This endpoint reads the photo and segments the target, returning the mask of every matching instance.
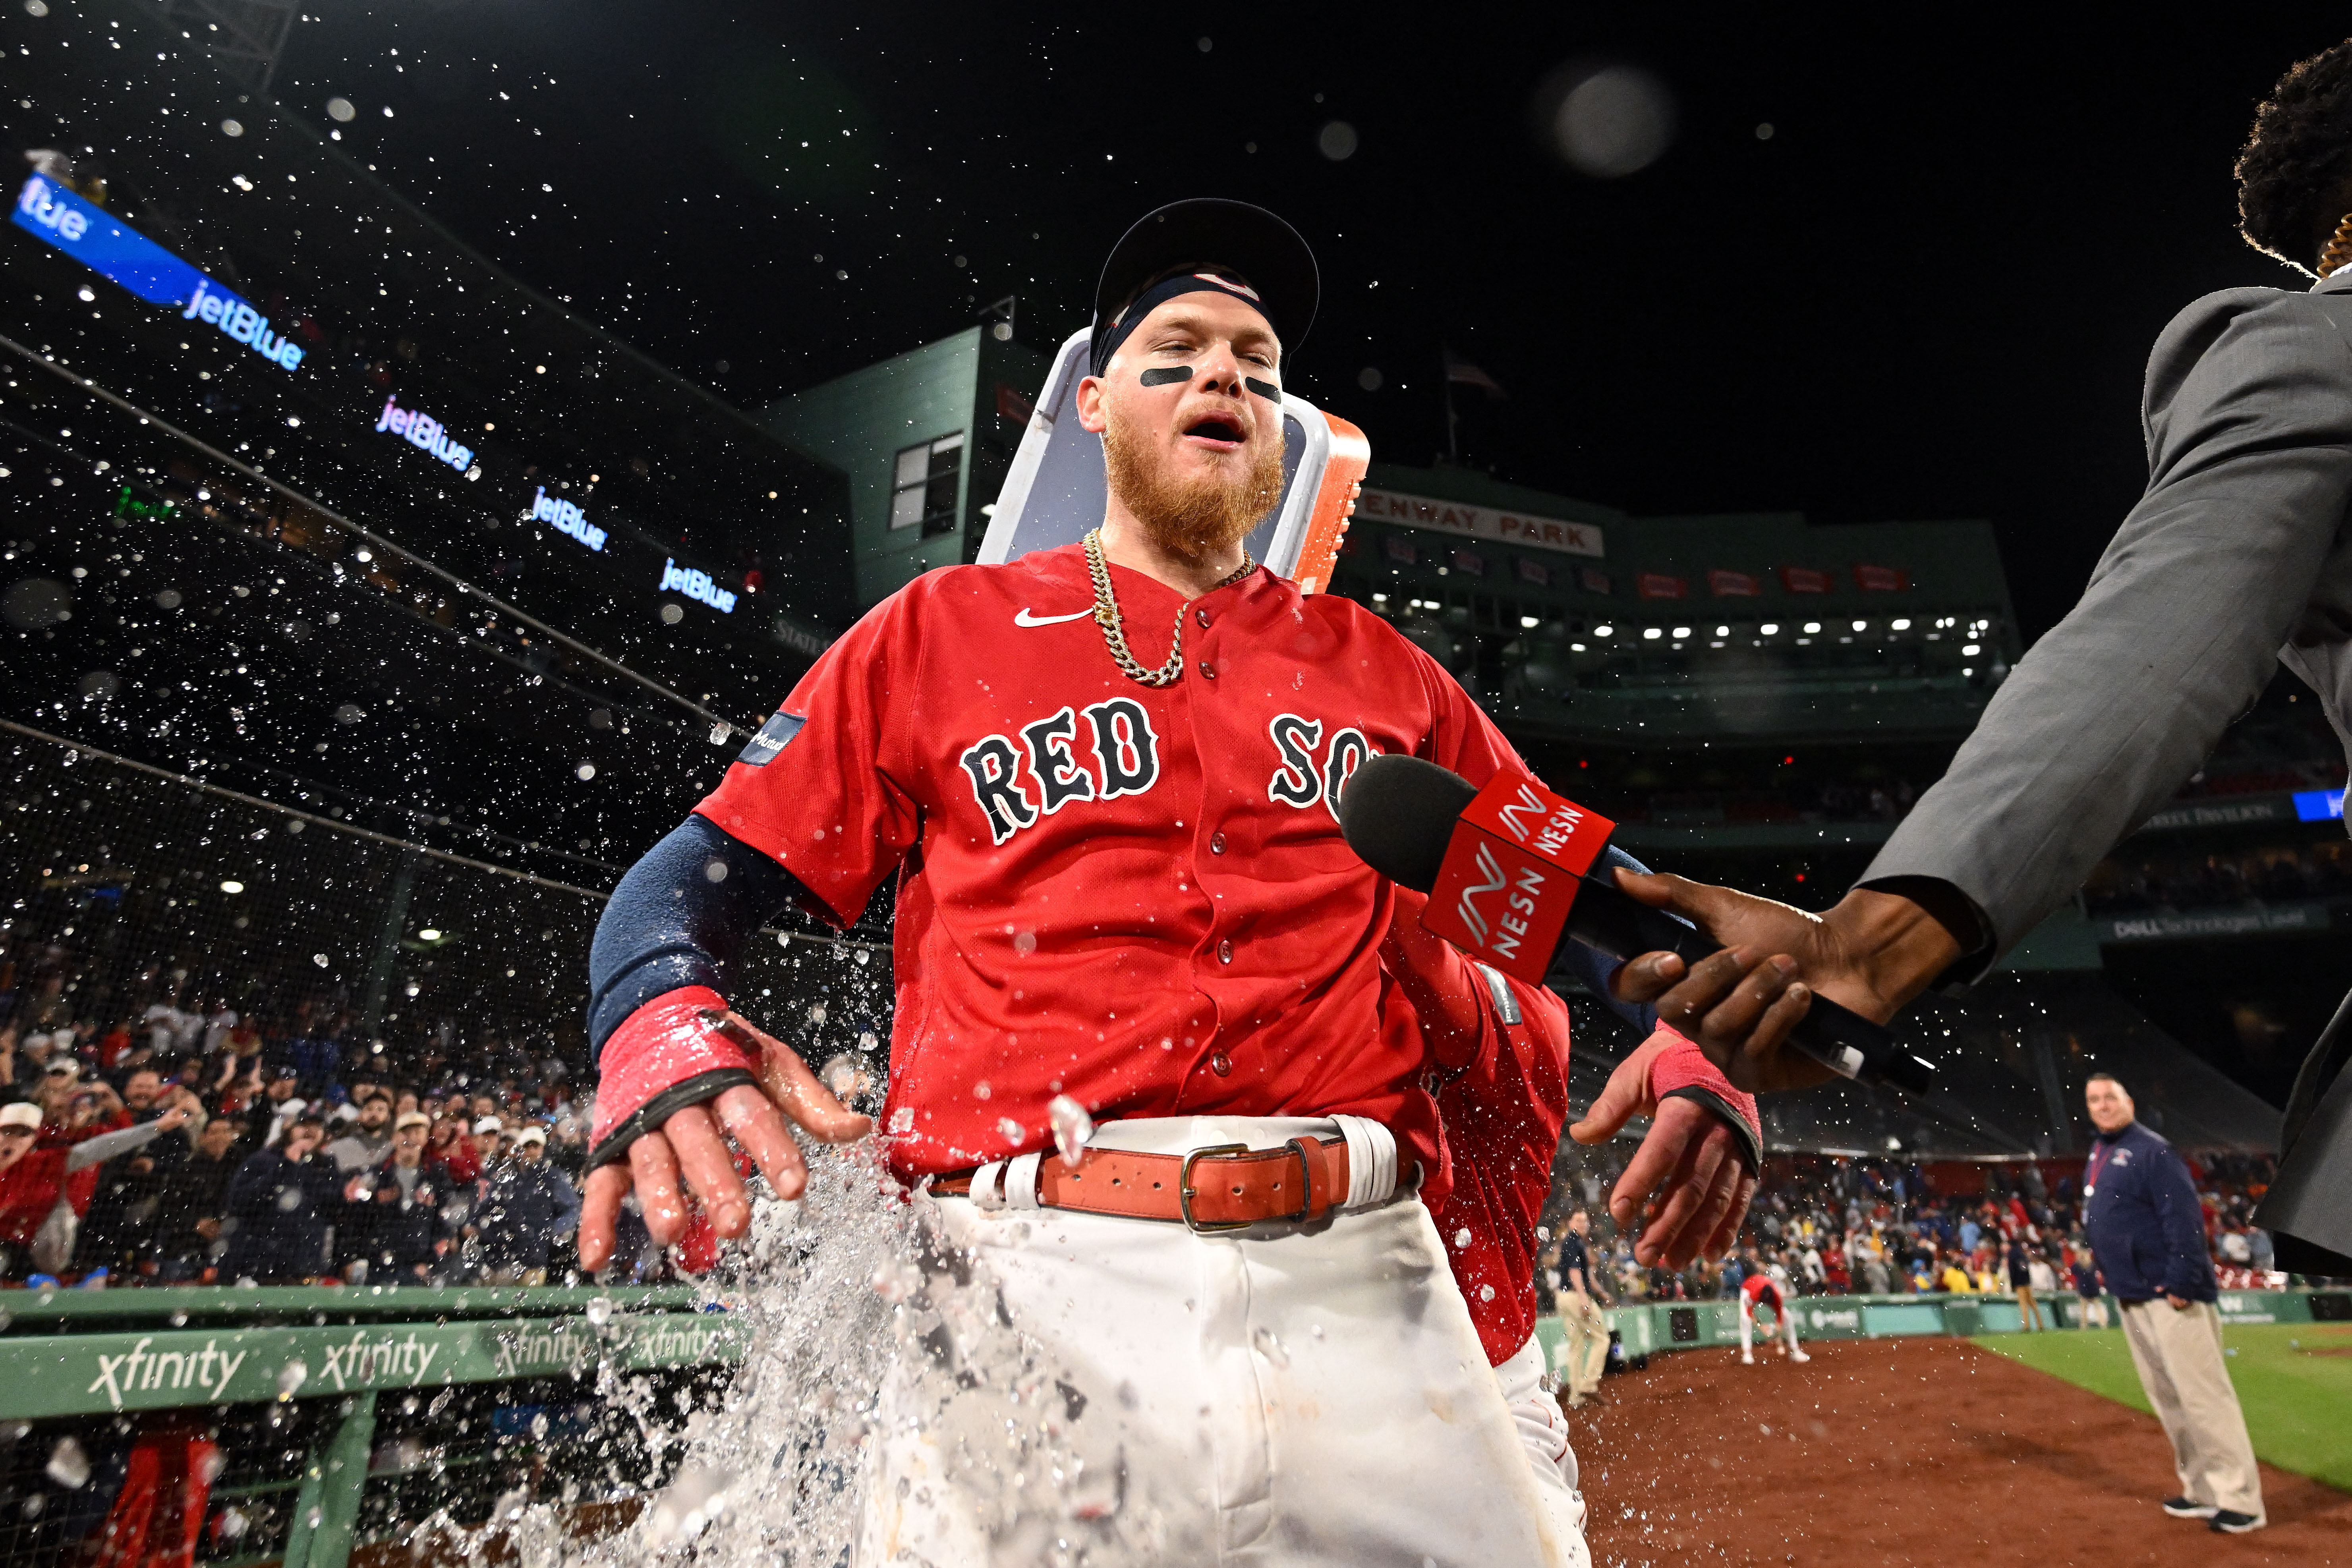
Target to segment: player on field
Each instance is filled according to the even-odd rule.
[[[634,1182],[654,1237],[674,1242],[698,1204],[722,1236],[744,1232],[750,1203],[724,1142],[730,1135],[787,1197],[806,1176],[778,1106],[821,1138],[863,1133],[782,1045],[747,1051],[740,1023],[719,1024],[726,962],[763,917],[789,901],[845,924],[895,873],[897,1006],[883,1131],[895,1174],[931,1181],[941,1239],[992,1276],[1013,1322],[1051,1354],[1075,1408],[1066,1441],[1152,1511],[1170,1561],[1570,1563],[1581,1547],[1566,1500],[1538,1496],[1427,1209],[1451,1186],[1423,1037],[1377,959],[1395,894],[1344,845],[1335,807],[1353,768],[1375,751],[1415,754],[1482,782],[1517,758],[1448,674],[1374,614],[1256,570],[1241,542],[1281,489],[1283,355],[1314,312],[1315,263],[1288,225],[1242,204],[1194,201],[1150,214],[1115,248],[1098,289],[1093,361],[1069,415],[1103,437],[1108,497],[1103,526],[1080,545],[926,575],[876,609],[821,658],[693,816],[623,879],[591,953],[591,1039],[602,1077],[580,1251],[589,1270],[606,1260],[620,1198]],[[903,1379],[887,1392],[864,1556],[983,1562],[999,1507],[905,1409]],[[1632,981],[1723,1044],[1784,1034],[1810,1000],[1787,961],[1733,950],[1688,967],[1661,955]],[[1049,1104],[1074,1097],[1097,1125],[1079,1161],[1053,1156]]]
[[[1753,1338],[1758,1312],[1769,1309],[1776,1315],[1779,1329],[1785,1339],[1785,1354],[1792,1362],[1804,1363],[1811,1358],[1800,1348],[1794,1311],[1788,1286],[1772,1272],[1760,1268],[1750,1272],[1742,1283],[1738,1318],[1743,1364],[1754,1364]]]

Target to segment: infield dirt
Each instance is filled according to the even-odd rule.
[[[2352,1494],[2263,1465],[2269,1529],[2235,1538],[2163,1515],[2158,1503],[2178,1490],[2168,1442],[2155,1419],[1957,1339],[1816,1342],[1805,1365],[1764,1354],[1745,1367],[1733,1349],[1680,1352],[1654,1358],[1646,1370],[1606,1378],[1601,1401],[1569,1413],[1590,1511],[1588,1536],[1597,1568],[1687,1563],[1877,1565],[2021,1563],[2111,1568],[2194,1561],[2220,1565],[2352,1563]]]

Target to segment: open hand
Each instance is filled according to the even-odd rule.
[[[708,1102],[682,1108],[628,1146],[626,1167],[617,1161],[599,1166],[587,1176],[580,1221],[579,1251],[583,1270],[593,1274],[612,1255],[621,1199],[634,1185],[650,1235],[666,1247],[686,1237],[698,1206],[719,1238],[737,1239],[749,1229],[751,1201],[726,1142],[730,1138],[760,1169],[779,1198],[795,1198],[806,1188],[807,1165],[784,1123],[788,1119],[822,1143],[851,1143],[872,1132],[872,1118],[845,1110],[795,1052],[730,1010],[722,1026],[738,1043],[759,1051],[761,1085],[739,1085]]]
[[[1609,1141],[1634,1116],[1650,1117],[1653,1124],[1610,1197],[1610,1215],[1622,1232],[1642,1224],[1633,1252],[1637,1262],[1679,1270],[1699,1256],[1721,1256],[1735,1241],[1758,1183],[1740,1157],[1740,1139],[1720,1117],[1691,1099],[1654,1100],[1650,1089],[1652,1060],[1675,1042],[1664,1031],[1654,1035],[1616,1067],[1607,1085],[1569,1134],[1583,1145]]]

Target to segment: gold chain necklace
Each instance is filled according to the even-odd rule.
[[[1176,613],[1171,651],[1167,660],[1158,671],[1146,670],[1134,657],[1127,643],[1100,538],[1099,528],[1085,535],[1084,543],[1096,599],[1093,617],[1101,628],[1109,654],[1124,674],[1147,687],[1159,688],[1172,685],[1182,674],[1184,612],[1192,601],[1182,601]],[[1242,565],[1213,586],[1212,592],[1236,582],[1255,570],[1256,564],[1244,549]]]

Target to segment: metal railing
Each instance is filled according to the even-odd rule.
[[[173,1528],[196,1530],[195,1561],[225,1568],[281,1560],[287,1568],[343,1568],[358,1545],[422,1546],[434,1532],[495,1531],[527,1504],[551,1504],[567,1531],[593,1537],[626,1524],[649,1492],[666,1482],[677,1448],[659,1435],[718,1393],[748,1343],[740,1321],[692,1290],[412,1288],[173,1288],[119,1292],[7,1291],[0,1303],[0,1568],[51,1563],[140,1510],[157,1479],[202,1473],[173,1517]]]

